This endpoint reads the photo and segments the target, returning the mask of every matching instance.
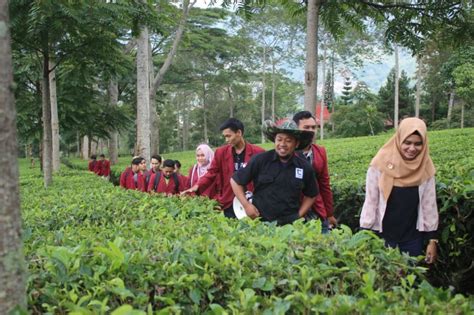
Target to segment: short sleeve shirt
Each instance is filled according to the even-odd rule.
[[[234,173],[233,177],[234,181],[240,185],[244,186],[253,181],[254,185],[253,204],[256,206],[264,220],[271,221],[297,213],[301,204],[301,194],[310,197],[315,197],[318,193],[314,172],[310,164],[304,159],[294,154],[286,163],[281,162],[274,149],[255,156],[251,159],[247,166]]]

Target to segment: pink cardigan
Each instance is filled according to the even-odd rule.
[[[373,167],[368,168],[366,182],[366,194],[364,203],[360,217],[360,227],[377,231],[382,233],[382,223],[387,204],[379,187],[378,184],[381,173],[379,170]],[[417,230],[423,232],[436,231],[438,226],[438,211],[436,201],[435,178],[432,177],[421,184],[418,189],[419,193],[419,197],[418,216],[416,226]]]

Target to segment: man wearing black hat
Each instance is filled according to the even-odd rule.
[[[302,149],[310,143],[313,137],[313,132],[299,130],[295,123],[289,120],[285,120],[277,124],[267,122],[264,128],[266,137],[274,143],[275,149],[260,154],[253,157],[245,168],[241,169],[232,176],[231,185],[235,195],[244,208],[247,215],[252,218],[261,217],[263,221],[276,221],[278,225],[288,224],[304,216],[310,209],[318,192],[315,180],[315,174],[310,164],[304,159],[295,154],[295,150]],[[244,187],[252,180],[255,185],[252,202],[248,201],[245,196]],[[304,198],[300,200],[303,193]]]

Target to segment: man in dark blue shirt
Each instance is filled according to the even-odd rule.
[[[268,139],[275,143],[274,149],[257,155],[252,158],[246,167],[241,169],[232,176],[231,185],[235,195],[242,205],[248,216],[252,218],[261,217],[263,221],[275,221],[280,225],[288,224],[304,216],[310,209],[318,192],[313,169],[307,161],[295,154],[295,151],[305,147],[310,143],[313,137],[313,132],[299,130],[295,123],[289,120],[285,120],[277,124],[267,123],[265,127],[265,133]],[[245,196],[244,187],[252,180],[255,187],[252,202],[248,201]]]

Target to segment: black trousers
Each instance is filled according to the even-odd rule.
[[[234,219],[238,218],[235,215],[233,208],[233,206],[232,206],[228,208],[223,211],[225,217]]]

